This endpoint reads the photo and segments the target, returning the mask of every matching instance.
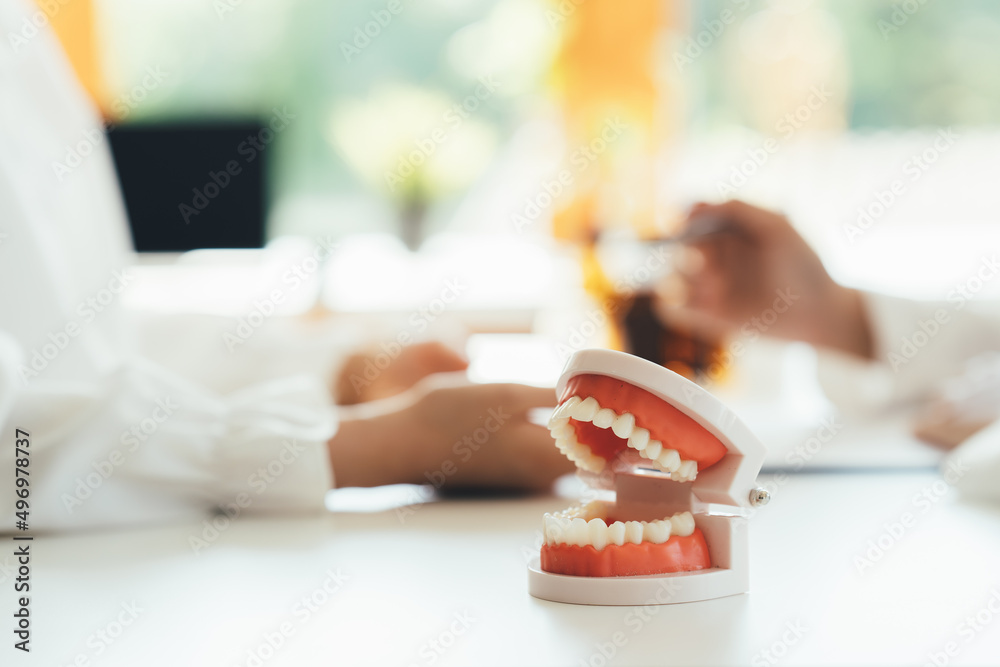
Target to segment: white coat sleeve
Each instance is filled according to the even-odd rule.
[[[863,294],[874,343],[874,360],[867,362],[848,355],[825,350],[819,350],[819,380],[828,397],[847,414],[869,414],[893,405],[918,403],[930,397],[942,382],[963,372],[968,361],[984,353],[1000,350],[1000,303],[965,298],[956,292],[945,302],[919,302],[873,293]],[[985,263],[981,270],[996,272],[995,259],[992,265]]]
[[[0,422],[2,426],[0,465],[7,472],[0,483],[0,516],[14,518],[15,429],[29,433],[30,525],[39,530],[56,530],[193,519],[219,508],[231,515],[322,510],[325,493],[333,485],[326,442],[335,430],[324,387],[306,375],[263,384],[223,397],[211,394],[150,363],[134,357],[110,372],[76,380],[43,380],[44,373],[23,383],[24,370],[33,368],[23,349],[7,332],[0,332]]]
[[[44,27],[31,37],[0,53],[0,272],[0,532],[14,530],[15,493],[16,429],[29,433],[30,527],[46,530],[196,518],[214,509],[243,513],[321,509],[332,480],[326,443],[336,428],[328,393],[317,379],[302,376],[249,387],[224,396],[204,389],[165,368],[142,359],[121,308],[121,296],[130,286],[131,253],[124,214],[100,119],[87,103],[53,35]],[[20,0],[0,4],[0,32],[17,34],[33,6]]]

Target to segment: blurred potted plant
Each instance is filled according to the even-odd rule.
[[[398,211],[401,237],[408,248],[415,251],[425,238],[427,212],[439,200],[467,187],[480,176],[492,158],[496,145],[496,131],[492,125],[472,117],[445,94],[407,85],[386,85],[378,87],[365,99],[345,102],[333,111],[329,127],[329,140],[351,169],[380,196],[391,200]]]

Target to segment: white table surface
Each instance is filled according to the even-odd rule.
[[[761,478],[776,490],[774,500],[751,520],[752,593],[700,603],[642,608],[572,606],[537,600],[527,594],[525,562],[538,543],[541,513],[568,505],[565,498],[437,501],[400,510],[335,512],[316,518],[239,518],[208,548],[194,556],[187,538],[201,526],[185,525],[138,530],[40,537],[33,542],[33,652],[26,657],[5,645],[0,664],[79,665],[350,665],[923,664],[953,641],[959,653],[948,664],[997,664],[1000,651],[1000,614],[988,610],[992,590],[1000,600],[1000,509],[964,504],[951,489],[939,496],[936,473],[804,474],[783,479]],[[876,563],[860,572],[854,560],[907,511],[915,520]],[[283,623],[292,631],[277,651],[258,663],[250,658]],[[13,607],[11,573],[2,571],[2,614],[8,620]],[[123,603],[141,608],[132,624],[117,631]],[[990,621],[972,633],[959,625],[978,612]],[[321,592],[329,571],[345,578],[329,596]],[[315,595],[315,611],[307,613],[296,602]],[[926,492],[934,501],[914,503],[914,495]],[[119,634],[108,646],[97,632]],[[385,500],[377,491],[361,504]]]

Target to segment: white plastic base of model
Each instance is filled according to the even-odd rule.
[[[704,571],[633,577],[580,577],[554,574],[541,571],[536,557],[529,565],[529,592],[534,597],[562,603],[615,606],[639,606],[693,602],[746,593],[745,578],[733,571],[714,568]]]
[[[739,517],[696,515],[696,524],[703,532],[714,568],[701,571],[627,577],[590,577],[562,575],[541,571],[539,558],[533,558],[528,567],[529,593],[534,597],[562,603],[594,605],[627,606],[685,603],[741,594],[749,591],[748,543],[745,519]]]

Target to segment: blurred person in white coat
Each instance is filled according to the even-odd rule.
[[[943,302],[919,302],[848,288],[832,280],[818,257],[784,216],[736,200],[718,204],[696,204],[686,222],[693,238],[694,258],[685,274],[683,302],[664,309],[664,315],[712,337],[736,334],[753,318],[770,307],[778,290],[793,290],[797,300],[767,329],[768,336],[811,343],[819,350],[819,380],[829,398],[847,414],[871,414],[893,405],[912,405],[920,415],[915,425],[916,435],[951,452],[942,463],[944,471],[960,461],[963,473],[955,482],[966,497],[1000,500],[1000,369],[1000,309],[995,302],[977,301],[975,288],[996,277],[1000,270],[998,253],[987,253],[977,265],[970,267],[970,286],[953,290]],[[727,233],[697,235],[707,225]]]
[[[29,433],[30,526],[44,531],[195,518],[222,507],[252,513],[323,510],[325,492],[334,486],[366,486],[399,482],[428,483],[427,473],[439,471],[462,437],[492,423],[490,439],[472,457],[449,469],[448,484],[511,489],[541,489],[572,467],[552,445],[547,430],[526,420],[529,408],[554,405],[554,391],[512,384],[470,385],[462,373],[433,373],[439,370],[460,370],[465,363],[439,345],[427,344],[408,347],[368,390],[371,402],[334,409],[328,389],[331,379],[315,373],[249,383],[224,395],[138,353],[180,345],[176,339],[139,339],[118,294],[127,287],[133,257],[124,210],[99,116],[81,89],[54,35],[44,26],[29,40],[0,48],[0,475],[0,515],[14,517],[14,474],[17,428]],[[28,1],[0,2],[0,34],[16,34],[36,10]],[[191,355],[205,379],[223,371],[221,362],[191,349],[158,351]],[[69,147],[90,147],[73,169],[59,168]],[[296,339],[276,340],[268,353],[278,359],[296,346]],[[252,380],[253,363],[242,372]]]

